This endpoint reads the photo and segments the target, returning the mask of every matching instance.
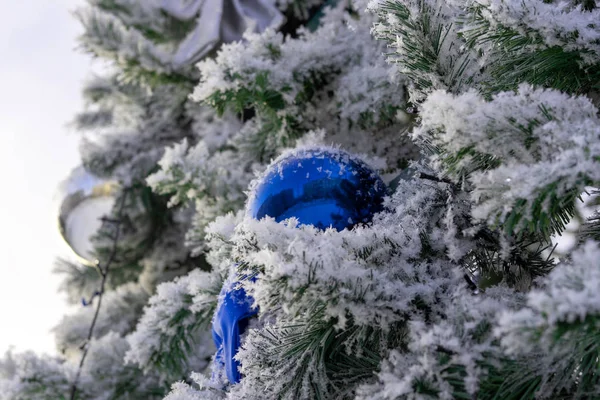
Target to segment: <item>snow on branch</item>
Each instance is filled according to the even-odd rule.
[[[576,51],[582,58],[586,64],[597,64],[600,60],[600,27],[598,23],[600,19],[600,9],[584,10],[583,5],[574,6],[575,2],[562,0],[558,2],[548,3],[536,0],[479,0],[471,3],[476,10],[478,16],[486,20],[489,24],[489,32],[495,32],[499,27],[507,28],[531,38],[531,45],[541,45],[545,47],[559,47],[566,51]],[[464,29],[469,30],[469,22]]]
[[[205,368],[214,348],[206,332],[217,304],[217,297],[224,279],[217,274],[213,274],[196,269],[184,276],[158,286],[156,294],[151,297],[135,330],[127,339],[131,347],[126,356],[126,362],[135,364],[147,372],[157,369],[166,377],[179,376],[190,368],[189,364],[200,369]]]
[[[219,216],[240,210],[243,206],[246,196],[244,192],[253,175],[252,164],[247,165],[240,157],[240,152],[233,150],[226,150],[211,152],[203,140],[191,147],[185,138],[182,142],[166,148],[163,156],[159,163],[161,169],[148,177],[147,182],[154,192],[171,196],[168,205],[172,207],[181,204],[194,204],[196,212],[193,219],[193,228],[188,232],[186,244],[191,247],[194,254],[201,252],[205,247],[205,230],[209,223]]]
[[[220,388],[213,387],[209,381],[210,380],[203,375],[198,373],[193,373],[189,376],[195,385],[191,385],[184,382],[176,382],[171,387],[171,392],[163,400],[224,400],[228,394]]]
[[[421,185],[421,181],[406,182],[407,189],[397,191],[398,199],[388,204],[393,210],[376,217],[373,224],[339,232],[332,229],[321,231],[312,226],[300,225],[293,217],[285,223],[277,223],[269,217],[259,221],[247,217],[238,227],[232,240],[236,244],[233,257],[259,276],[255,282],[243,281],[244,285],[262,311],[284,315],[300,315],[305,309],[323,305],[325,320],[336,320],[336,328],[343,329],[349,318],[357,325],[376,325],[385,328],[394,322],[405,320],[410,313],[417,312],[416,299],[436,309],[447,286],[461,279],[445,256],[444,238],[427,250],[422,237],[444,237],[446,229],[432,228],[423,223],[436,213],[445,211],[445,201],[436,189]],[[421,258],[422,253],[439,251],[442,259]]]
[[[541,288],[531,291],[527,296],[527,306],[517,311],[506,311],[500,315],[494,333],[500,341],[506,354],[517,359],[528,355],[522,374],[539,378],[539,388],[536,394],[541,398],[553,398],[563,391],[571,391],[573,399],[597,398],[600,394],[600,376],[598,372],[598,358],[600,354],[600,337],[597,332],[600,321],[600,297],[598,289],[600,285],[600,249],[597,242],[588,241],[572,254],[572,261],[557,266],[549,275]],[[518,385],[519,380],[510,380],[511,385]]]
[[[130,333],[135,326],[138,317],[149,296],[141,286],[135,283],[128,283],[104,294],[103,309],[99,315],[92,337],[99,338],[111,331],[124,335]],[[54,328],[57,349],[74,351],[86,341],[90,324],[94,315],[94,307],[83,307],[73,314],[63,317],[62,321]]]
[[[409,87],[410,101],[417,103],[423,101],[430,92],[437,89],[444,89],[455,93],[472,86],[481,77],[475,54],[464,45],[464,41],[458,34],[456,25],[451,20],[462,13],[461,9],[450,2],[439,0],[412,0],[406,1],[388,0],[384,1],[372,0],[368,6],[368,10],[378,15],[379,19],[374,25],[372,32],[375,37],[386,42],[391,51],[387,52],[387,62],[397,64],[399,72],[409,78]]]
[[[124,65],[128,63],[135,64],[146,69],[163,73],[167,73],[171,71],[169,55],[165,49],[157,46],[138,31],[127,26],[117,18],[105,12],[89,8],[78,10],[77,15],[86,30],[85,34],[81,38],[84,48],[97,56],[112,59]]]
[[[517,93],[501,92],[488,101],[474,91],[455,96],[442,91],[433,92],[422,106],[422,125],[413,132],[416,139],[433,145],[437,152],[433,159],[439,170],[457,179],[466,176],[473,185],[471,195],[476,205],[472,215],[493,225],[497,223],[505,224],[508,231],[530,230],[546,234],[561,231],[571,215],[575,200],[586,186],[600,181],[600,120],[597,115],[598,111],[588,98],[571,96],[554,90],[536,89],[528,85],[520,85]]]
[[[347,2],[339,2],[335,7],[325,9],[320,26],[313,32],[300,28],[297,38],[287,37],[270,29],[261,34],[246,34],[245,41],[224,45],[213,59],[206,59],[198,64],[202,77],[191,98],[209,105],[221,112],[232,109],[239,113],[252,109],[255,115],[239,134],[235,143],[247,153],[253,154],[262,163],[277,156],[283,148],[292,147],[296,141],[309,131],[322,128],[332,132],[340,132],[340,137],[347,136],[348,125],[360,127],[366,131],[363,135],[371,135],[377,125],[394,123],[396,112],[404,103],[402,78],[394,74],[395,67],[386,65],[383,55],[384,43],[378,42],[368,34],[374,17],[364,13],[364,1],[352,2],[353,13],[347,12]]]
[[[70,389],[72,380],[76,373],[76,367],[57,358],[46,356],[39,356],[31,352],[15,354],[9,351],[0,361],[0,400],[44,400],[52,398],[57,399],[65,398],[64,396]]]
[[[400,349],[392,350],[382,364],[377,383],[366,384],[359,388],[357,399],[382,400],[402,398],[413,399],[428,398],[427,394],[434,394],[437,399],[477,398],[481,382],[485,380],[489,370],[489,363],[497,362],[500,350],[494,341],[493,323],[498,313],[508,308],[517,308],[522,304],[523,296],[505,287],[497,287],[479,296],[471,294],[459,286],[453,293],[451,302],[447,304],[446,317],[440,321],[431,325],[419,320],[410,322],[410,339],[407,352]]]
[[[527,308],[514,312],[507,312],[502,315],[496,332],[509,354],[517,354],[530,348],[532,343],[537,343],[545,349],[549,349],[557,343],[565,333],[565,327],[571,325],[570,329],[579,329],[588,324],[592,328],[600,317],[600,293],[598,289],[600,285],[600,249],[597,243],[588,241],[579,249],[574,252],[570,263],[557,266],[550,274],[545,282],[544,287],[531,291],[527,296]],[[568,345],[569,341],[563,341],[562,345]]]

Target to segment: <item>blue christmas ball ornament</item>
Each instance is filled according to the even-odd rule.
[[[233,358],[235,357],[241,343],[240,337],[245,331],[251,317],[255,316],[258,312],[257,308],[252,308],[253,298],[247,295],[240,283],[240,280],[235,279],[235,274],[232,274],[221,290],[219,297],[219,302],[213,319],[212,334],[217,351],[214,361],[216,365],[215,371],[220,371],[224,369],[229,382],[236,383],[240,381],[239,362]]]
[[[262,178],[255,182],[247,206],[247,213],[256,220],[268,216],[272,217],[278,222],[291,217],[296,217],[301,224],[312,225],[321,229],[332,227],[337,230],[352,227],[358,223],[370,222],[374,214],[382,210],[383,199],[386,193],[386,187],[378,175],[361,160],[341,150],[326,148],[311,148],[293,152],[272,164]]]
[[[382,210],[386,188],[379,176],[362,161],[341,150],[326,148],[315,148],[294,151],[280,158],[270,166],[262,177],[253,183],[246,210],[249,216],[258,220],[268,216],[279,222],[294,216],[301,224],[314,226],[323,230],[331,227],[339,231],[357,224],[370,222],[374,214]],[[241,378],[238,361],[234,359],[241,343],[240,336],[244,333],[250,319],[257,314],[258,310],[252,307],[253,300],[244,290],[233,272],[221,291],[219,303],[213,321],[213,338],[217,348],[215,359],[217,372],[224,369],[230,383],[237,383]]]

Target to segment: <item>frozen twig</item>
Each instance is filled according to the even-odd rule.
[[[70,400],[75,400],[77,391],[77,384],[87,355],[89,348],[89,343],[92,337],[101,306],[106,282],[110,267],[115,258],[117,250],[117,246],[120,234],[120,230],[121,222],[120,218],[124,207],[126,195],[123,195],[120,202],[116,220],[109,221],[116,224],[116,231],[112,243],[111,251],[105,264],[103,266],[98,260],[97,269],[102,277],[100,289],[97,293],[98,300],[94,316],[89,328],[88,334],[86,339],[82,346],[82,353],[78,369],[71,387]]]

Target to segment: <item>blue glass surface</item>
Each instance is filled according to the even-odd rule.
[[[381,211],[386,189],[384,184],[377,174],[361,161],[342,151],[318,149],[305,149],[297,152],[272,165],[256,187],[248,202],[247,211],[253,218],[260,219],[266,216],[272,217],[278,222],[291,217],[296,217],[301,224],[309,224],[322,229],[332,227],[338,230],[350,228],[356,224],[369,222],[375,213]]]
[[[221,290],[220,297],[220,302],[218,306],[213,320],[212,333],[213,339],[217,349],[217,353],[215,357],[216,368],[219,369],[225,368],[226,375],[231,383],[237,383],[240,379],[240,374],[238,370],[239,362],[234,357],[240,345],[240,337],[244,332],[248,324],[249,318],[257,314],[259,310],[251,308],[253,300],[238,283],[239,281],[232,282],[228,281]]]
[[[332,227],[339,230],[370,221],[376,212],[381,211],[386,189],[381,179],[363,162],[342,151],[318,149],[309,149],[300,151],[278,161],[270,167],[251,195],[246,210],[252,218],[259,219],[268,216],[273,217],[278,222],[291,217],[297,218],[301,224],[309,224],[322,229]],[[238,285],[229,281],[224,286],[220,295],[221,301],[218,306],[213,322],[213,338],[217,348],[215,360],[217,370],[224,368],[230,383],[237,383],[241,378],[238,368],[239,364],[234,358],[241,343],[240,338],[247,326],[249,319],[257,314],[258,309],[252,309],[253,299]]]

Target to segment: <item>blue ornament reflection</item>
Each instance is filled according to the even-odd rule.
[[[250,216],[256,219],[261,219],[266,216],[272,217],[278,222],[291,217],[296,217],[301,224],[312,225],[321,229],[332,227],[337,230],[352,227],[358,223],[370,222],[374,214],[382,210],[383,199],[386,193],[385,185],[378,175],[363,162],[343,151],[317,148],[298,151],[280,160],[269,168],[265,175],[256,186],[248,202],[247,211]]]
[[[330,227],[339,230],[352,227],[359,223],[367,223],[371,221],[374,214],[382,210],[386,187],[378,175],[363,162],[345,152],[338,150],[317,148],[297,151],[271,165],[263,177],[255,186],[247,205],[247,215],[259,220],[266,216],[274,218],[278,222],[295,216],[301,224],[312,225],[323,230]],[[238,369],[240,363],[234,359],[241,343],[240,337],[245,331],[251,318],[257,314],[258,310],[252,308],[253,300],[239,284],[233,271],[232,275],[221,291],[219,304],[213,320],[213,338],[218,351],[215,357],[215,371],[225,370],[228,380],[232,383],[237,383],[242,378]]]

